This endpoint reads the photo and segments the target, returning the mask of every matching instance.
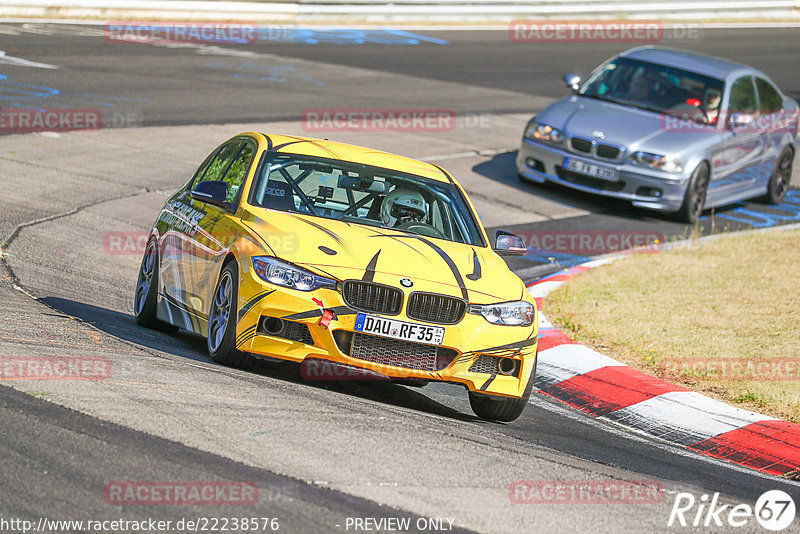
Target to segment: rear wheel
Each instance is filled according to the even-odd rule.
[[[781,153],[771,177],[768,186],[768,191],[763,199],[772,204],[777,204],[781,203],[789,187],[791,181],[792,169],[794,155],[791,148],[786,147]]]
[[[480,418],[492,421],[503,422],[510,422],[516,420],[523,412],[529,401],[533,386],[535,381],[536,369],[536,364],[538,364],[538,354],[527,385],[521,397],[517,398],[506,398],[484,395],[470,391],[469,394],[469,399],[472,410]]]
[[[137,324],[172,334],[178,331],[178,327],[159,320],[156,313],[157,306],[158,274],[159,259],[156,239],[151,239],[148,244],[140,268],[134,298],[134,314]]]
[[[247,353],[236,349],[236,320],[238,313],[238,268],[236,262],[231,261],[223,269],[215,289],[209,317],[207,344],[210,356],[217,363],[234,367],[249,368],[253,362],[253,357]]]
[[[695,224],[701,215],[705,204],[710,175],[709,167],[707,163],[701,162],[693,172],[689,181],[682,205],[680,209],[677,213],[679,219],[683,222],[691,224]]]

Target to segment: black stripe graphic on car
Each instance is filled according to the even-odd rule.
[[[481,391],[485,391],[497,375],[493,373],[484,383],[480,388],[479,390]]]
[[[319,308],[307,311],[284,316],[281,318],[288,320],[298,320],[321,317],[323,312]],[[332,310],[336,316],[354,315],[358,312],[348,306],[338,306],[331,308],[325,308]]]
[[[393,237],[398,239],[402,238],[411,239],[415,239],[425,244],[431,248],[443,259],[450,269],[461,291],[463,299],[469,301],[468,292],[460,272],[451,257],[443,250],[434,243],[422,237],[414,235],[403,235],[391,236],[383,234],[378,234],[370,237]]]
[[[339,244],[342,248],[352,256],[353,256],[352,252],[348,248],[344,240],[334,232],[323,226],[312,221],[301,218],[296,219],[316,228],[324,233],[330,237]]]
[[[481,265],[476,251],[473,248],[473,273],[466,275],[467,278],[472,281],[475,281],[480,279],[482,275],[481,270]]]
[[[420,256],[424,258],[429,262],[431,261],[427,256],[414,247],[399,238],[402,236],[381,233],[377,230],[374,230],[379,234],[370,235],[366,237],[388,237],[410,249],[416,253]],[[406,235],[401,237],[407,237]]]
[[[367,282],[372,282],[374,278],[377,263],[381,250],[378,250],[367,265],[365,272],[362,278],[362,281]]]
[[[248,301],[244,305],[239,311],[238,316],[237,322],[242,320],[245,314],[256,304],[265,297],[277,290],[272,290],[263,292],[253,297]]]

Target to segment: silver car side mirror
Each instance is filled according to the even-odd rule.
[[[564,75],[563,79],[567,87],[573,91],[577,91],[580,86],[581,78],[579,75],[572,73]]]
[[[527,254],[527,248],[524,239],[520,236],[500,230],[496,232],[496,240],[493,249],[495,252],[502,256],[521,256]]]

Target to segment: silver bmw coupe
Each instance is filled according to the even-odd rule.
[[[526,125],[516,164],[521,179],[541,183],[548,181],[582,191],[631,201],[634,206],[674,213],[684,222],[695,223],[705,209],[757,197],[776,204],[781,202],[789,186],[795,152],[800,146],[798,139],[798,102],[782,94],[768,76],[753,68],[732,61],[680,50],[649,46],[628,50],[599,65],[584,83],[577,74],[563,77],[573,93],[543,110]]]

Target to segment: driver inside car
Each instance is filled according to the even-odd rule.
[[[387,227],[402,228],[406,225],[415,223],[420,224],[426,224],[425,219],[427,211],[427,204],[422,195],[417,191],[401,187],[395,187],[383,200],[381,207],[381,219]]]

